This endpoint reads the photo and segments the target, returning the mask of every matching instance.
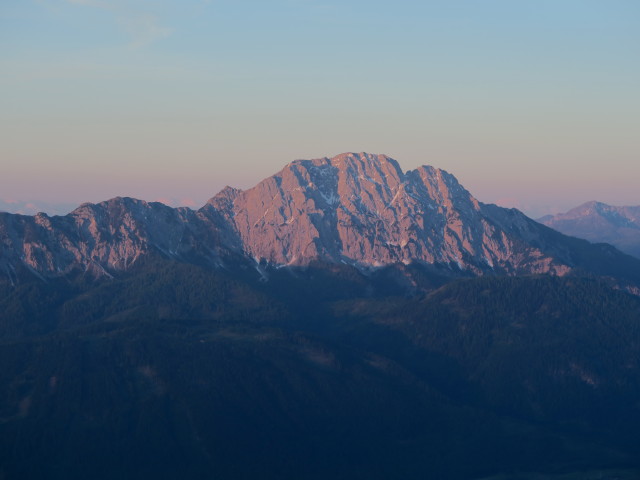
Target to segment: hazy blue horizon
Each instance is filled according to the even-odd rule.
[[[331,156],[348,151],[384,153],[398,160],[405,171],[426,163],[450,171],[479,201],[517,207],[534,217],[552,211],[563,211],[593,199],[616,205],[638,205],[640,101],[636,86],[640,84],[640,3],[629,0],[579,0],[516,2],[506,0],[417,2],[275,0],[271,2],[204,0],[9,0],[0,4],[0,157],[2,161],[0,200],[55,206],[95,202],[121,195],[198,207],[227,184],[246,189],[295,159]]]

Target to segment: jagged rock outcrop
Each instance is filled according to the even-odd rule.
[[[512,273],[520,271],[562,274],[568,271],[568,266],[523,241],[520,234],[498,224],[488,211],[447,172],[428,166],[404,173],[396,161],[384,155],[356,154],[348,153],[332,158],[296,161],[286,166],[282,171],[244,192],[226,189],[207,203],[209,207],[221,212],[236,234],[248,255],[275,265],[305,264],[317,258],[373,267],[396,263],[420,262],[445,264],[476,273],[492,269]],[[521,215],[514,222],[528,225],[529,219]]]
[[[469,274],[520,274],[543,273],[563,275],[576,268],[601,275],[615,276],[619,265],[627,265],[628,258],[619,252],[562,235],[530,219],[520,212],[480,203],[447,172],[427,165],[404,173],[396,161],[384,155],[346,153],[332,158],[293,161],[278,173],[245,192],[228,186],[198,211],[120,197],[97,204],[84,204],[66,216],[0,214],[0,269],[11,277],[16,268],[25,267],[43,277],[61,275],[80,269],[96,275],[110,274],[130,267],[140,256],[153,252],[181,260],[217,265],[224,264],[226,258],[243,259],[273,266],[304,265],[317,261],[349,264],[366,269],[393,264],[418,262]],[[633,280],[638,269],[631,265],[625,275]]]
[[[83,270],[99,276],[127,269],[141,256],[153,250],[166,256],[178,258],[198,253],[213,261],[220,253],[216,247],[217,229],[208,222],[202,220],[196,212],[187,208],[172,208],[160,203],[118,197],[98,204],[85,203],[66,216],[49,216],[43,213],[32,216],[0,214],[0,267],[11,277],[17,266],[25,266],[34,273],[43,276],[63,275],[75,270]]]

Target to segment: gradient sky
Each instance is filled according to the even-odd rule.
[[[31,202],[52,212],[86,201],[96,202],[120,195],[198,207],[227,184],[246,189],[294,159],[330,156],[347,151],[385,153],[397,159],[405,170],[427,163],[450,171],[481,201],[517,206],[533,216],[572,207],[592,199],[618,205],[640,205],[640,2],[636,0],[498,0],[383,1],[369,0],[0,0],[0,209],[14,201]]]

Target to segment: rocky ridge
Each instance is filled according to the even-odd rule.
[[[193,255],[215,262],[219,253],[218,233],[214,224],[202,221],[199,214],[187,208],[172,208],[160,203],[118,197],[98,204],[84,203],[66,216],[49,216],[41,212],[34,216],[0,213],[0,267],[11,279],[19,268],[24,267],[39,276],[46,277],[64,275],[76,270],[84,271],[96,276],[109,275],[129,268],[137,259],[153,250],[169,257],[187,259]]]
[[[275,175],[244,191],[227,187],[197,211],[119,197],[97,204],[84,204],[66,216],[0,214],[0,269],[11,278],[17,268],[24,267],[43,277],[58,276],[77,270],[90,272],[95,275],[110,275],[128,268],[140,257],[152,251],[180,260],[219,265],[241,258],[272,267],[304,266],[316,261],[347,264],[366,269],[395,264],[422,263],[468,274],[543,274],[564,275],[576,269],[594,270],[582,262],[574,241],[537,223],[515,209],[506,209],[478,202],[450,173],[427,165],[404,173],[396,161],[384,155],[346,153],[332,158],[293,161]],[[577,246],[589,249],[588,256],[609,256],[609,265],[627,261],[625,255],[583,242]]]
[[[396,161],[386,156],[363,154],[341,154],[333,158],[294,161],[278,173],[246,191],[225,190],[208,202],[207,207],[221,213],[243,246],[246,253],[254,259],[276,265],[306,264],[316,258],[368,267],[419,261],[429,264],[443,264],[477,273],[495,269],[509,273],[521,271],[560,274],[568,272],[568,267],[523,240],[526,233],[532,234],[530,222],[524,215],[515,215],[505,230],[492,216],[491,212],[458,183],[454,176],[437,168],[426,166],[404,173]]]

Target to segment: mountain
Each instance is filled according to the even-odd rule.
[[[43,480],[94,478],[341,479],[431,478],[444,480],[503,479],[640,478],[640,294],[640,261],[604,244],[594,245],[539,224],[516,210],[480,203],[448,173],[429,166],[403,173],[396,161],[381,155],[345,154],[332,158],[296,161],[247,191],[227,187],[197,211],[127,198],[82,205],[66,216],[0,214],[0,330],[0,478]]]
[[[142,256],[154,252],[169,258],[215,266],[231,265],[238,262],[252,262],[258,267],[304,266],[318,261],[370,269],[384,266],[416,264],[446,270],[450,275],[517,274],[546,273],[556,275],[584,272],[616,278],[621,285],[634,289],[640,285],[640,263],[607,246],[594,245],[564,236],[530,219],[520,212],[478,202],[450,173],[427,165],[404,173],[396,161],[384,155],[346,153],[332,158],[293,161],[278,173],[245,191],[227,187],[197,211],[127,198],[117,198],[97,204],[84,204],[66,216],[0,214],[0,267],[13,280],[24,268],[44,278],[76,272],[89,272],[95,276],[110,275],[126,270]]]
[[[195,258],[216,264],[225,253],[222,238],[223,234],[215,223],[204,221],[202,215],[187,208],[172,208],[157,202],[148,203],[140,200],[119,197],[97,204],[86,203],[64,216],[49,216],[41,212],[34,216],[0,213],[0,237],[2,244],[0,255],[0,267],[12,279],[25,268],[41,277],[52,277],[72,273],[76,271],[88,272],[95,276],[108,275],[114,272],[126,270],[141,257],[152,252],[159,253],[169,258],[178,257],[184,260]]]
[[[329,159],[303,160],[291,163],[280,172],[246,191],[226,190],[208,202],[207,206],[222,214],[237,236],[249,256],[272,265],[300,265],[318,259],[370,267],[399,263],[422,262],[428,264],[440,264],[469,271],[476,274],[495,269],[509,273],[519,271],[541,271],[561,274],[568,271],[567,265],[537,248],[533,243],[541,234],[533,223],[518,213],[493,212],[481,204],[447,172],[428,166],[404,173],[396,161],[383,155],[345,154]]]
[[[592,242],[609,243],[628,254],[640,258],[640,206],[612,206],[599,202],[591,201],[577,207],[565,213],[543,216],[538,221],[565,234],[586,239]]]

